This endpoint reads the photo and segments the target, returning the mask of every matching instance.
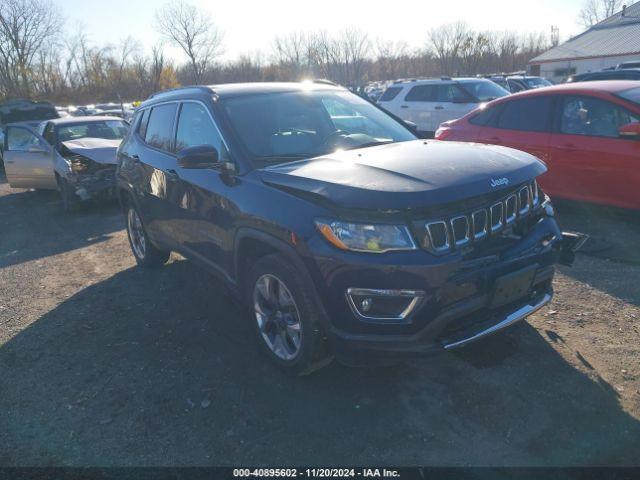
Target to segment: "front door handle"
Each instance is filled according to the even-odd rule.
[[[435,110],[442,110],[445,108],[442,106],[437,106],[436,105]]]
[[[15,162],[11,160],[5,160],[5,163],[12,164]]]
[[[494,136],[489,139],[490,142],[495,143],[500,143],[502,142],[500,137],[498,137]]]
[[[179,175],[178,174],[175,170],[171,169],[165,169],[167,170],[163,170],[163,172],[168,180],[171,181],[176,181],[179,179]]]
[[[406,105],[401,105],[400,108],[406,109],[409,107]]]

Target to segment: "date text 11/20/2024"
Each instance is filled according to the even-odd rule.
[[[306,478],[355,478],[359,477],[364,478],[400,478],[401,476],[398,470],[382,468],[362,468],[358,469],[350,468],[309,468],[305,469],[285,468],[280,469],[276,468],[262,468],[252,469],[249,468],[245,469],[233,469],[233,477],[238,478],[288,478],[295,478],[299,477]]]

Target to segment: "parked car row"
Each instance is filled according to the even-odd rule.
[[[114,171],[100,155],[110,155],[121,137],[115,174],[116,192],[124,211],[129,242],[138,265],[159,268],[174,250],[214,272],[245,304],[259,345],[276,365],[293,374],[306,374],[328,363],[334,356],[347,363],[370,363],[374,358],[440,351],[461,347],[515,324],[550,302],[555,263],[571,264],[584,236],[561,232],[549,199],[537,182],[547,167],[531,154],[509,148],[418,139],[409,125],[348,90],[328,83],[300,83],[241,84],[181,88],[153,95],[138,108],[129,129],[120,119],[83,117],[47,120],[36,132],[23,125],[8,125],[6,158],[10,180],[28,176],[29,164],[37,158],[41,165],[31,173],[47,186],[78,197],[99,189]],[[476,102],[505,92],[488,79],[446,80],[449,95]],[[441,88],[442,84],[399,84],[410,92],[415,87]]]
[[[570,83],[521,93],[491,102],[461,118],[443,123],[436,133],[436,138],[442,140],[468,141],[507,146],[528,152],[545,161],[550,170],[539,180],[545,191],[558,198],[592,202],[640,211],[640,82],[628,81],[603,81],[584,83]]]

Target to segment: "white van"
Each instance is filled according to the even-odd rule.
[[[462,117],[483,103],[509,94],[509,92],[490,80],[481,78],[454,78],[444,77],[437,79],[403,80],[395,82],[387,88],[378,101],[378,105],[400,118],[415,123],[420,136],[431,138],[441,123]]]

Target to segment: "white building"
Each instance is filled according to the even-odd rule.
[[[595,25],[586,31],[534,58],[529,62],[528,69],[531,75],[539,75],[555,82],[561,81],[570,75],[602,70],[609,67],[613,67],[625,61],[640,60],[640,1],[632,5]]]

